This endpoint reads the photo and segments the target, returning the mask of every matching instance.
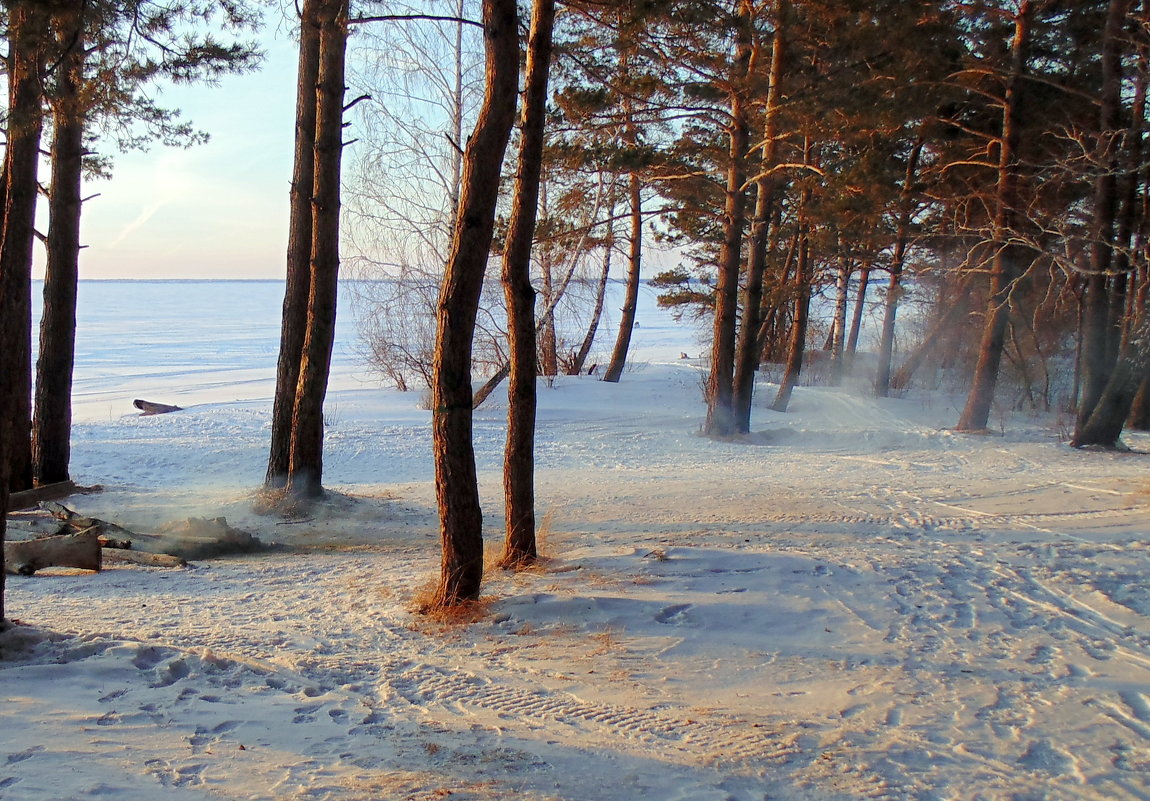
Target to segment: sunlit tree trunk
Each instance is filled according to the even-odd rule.
[[[743,304],[743,317],[736,353],[732,401],[735,432],[749,433],[755,376],[761,357],[759,335],[762,319],[763,283],[769,248],[771,221],[775,214],[778,180],[775,174],[778,158],[778,122],[785,41],[784,34],[788,0],[775,0],[775,30],[772,46],[765,114],[763,151],[758,175],[755,179],[756,201],[751,227],[751,242]]]
[[[844,351],[844,370],[848,375],[851,371],[854,358],[856,353],[861,330],[861,325],[865,307],[872,269],[871,265],[867,264],[860,271],[858,291],[855,300],[849,332]]]
[[[853,269],[853,263],[845,256],[840,256],[838,276],[836,283],[836,298],[833,322],[830,339],[830,349],[832,353],[832,370],[830,380],[832,386],[838,385],[842,382],[844,363],[845,331],[847,318],[849,282]]]
[[[482,513],[479,501],[472,435],[471,353],[477,310],[492,239],[501,168],[515,115],[519,51],[515,0],[483,0],[483,19],[485,38],[485,94],[479,116],[465,152],[459,211],[439,297],[432,403],[435,476],[442,544],[441,575],[430,607],[452,606],[479,596],[483,569]]]
[[[286,486],[291,458],[292,420],[307,323],[307,309],[311,275],[312,217],[316,131],[316,89],[319,71],[320,35],[317,12],[321,0],[305,0],[302,10],[297,80],[294,165],[291,183],[286,282],[282,314],[281,335],[272,421],[270,452],[265,484],[268,489],[278,489]]]
[[[504,464],[506,535],[501,565],[516,568],[532,563],[537,557],[534,502],[534,452],[537,376],[534,309],[535,293],[530,282],[531,253],[537,214],[545,132],[545,122],[555,6],[554,0],[534,0],[527,55],[521,142],[508,238],[504,254],[502,278],[507,302],[510,359],[508,425]]]
[[[323,408],[334,341],[339,262],[340,185],[343,142],[343,113],[348,16],[347,0],[326,0],[317,12],[320,29],[320,60],[316,90],[316,125],[312,206],[312,240],[307,320],[292,418],[291,449],[287,488],[293,497],[314,498],[322,495]]]
[[[992,246],[994,250],[991,273],[990,295],[979,348],[979,354],[966,404],[956,427],[959,431],[980,431],[986,429],[995,392],[1008,323],[1010,298],[1015,282],[1022,272],[1024,255],[1019,247],[1009,241],[1011,229],[1015,221],[1019,175],[1018,155],[1019,130],[1017,117],[1030,33],[1031,0],[1023,0],[1016,15],[1011,51],[1012,61],[1002,105],[1002,123],[999,147],[998,177]]]
[[[739,2],[734,59],[731,70],[730,117],[728,128],[728,154],[723,225],[723,238],[716,282],[713,333],[707,394],[708,407],[702,433],[711,436],[729,436],[737,432],[733,402],[739,278],[746,221],[746,198],[747,158],[749,146],[750,109],[744,86],[752,58],[751,3],[745,0]]]

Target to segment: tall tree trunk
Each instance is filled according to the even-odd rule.
[[[4,402],[0,424],[10,427],[8,445],[0,458],[9,461],[9,489],[16,491],[31,488],[33,482],[31,452],[31,279],[35,214],[38,191],[37,178],[42,121],[42,68],[48,25],[46,9],[39,1],[8,3],[9,47],[8,85],[9,99],[5,166],[7,191],[5,202],[3,241],[0,251],[0,305],[6,326],[11,326],[5,345],[3,383]]]
[[[542,326],[539,339],[539,359],[538,372],[552,380],[558,373],[558,339],[555,322],[555,316],[552,312],[541,319]],[[541,291],[545,307],[553,308],[556,302],[553,271],[554,267],[554,254],[549,244],[544,244],[540,258],[541,274]]]
[[[798,259],[799,245],[802,238],[802,227],[797,225],[790,239],[781,268],[778,272],[777,283],[767,301],[768,311],[760,315],[762,319],[757,336],[757,348],[761,359],[765,361],[774,361],[768,354],[778,352],[780,356],[785,354],[785,345],[782,341],[786,337],[788,317],[784,306],[789,302],[790,294],[787,288],[791,273]],[[777,212],[774,226],[777,230],[781,224]]]
[[[775,412],[786,412],[794,388],[797,384],[801,372],[806,346],[812,278],[811,274],[809,238],[805,231],[805,224],[800,223],[804,230],[800,237],[795,283],[796,283],[795,309],[786,368],[775,399],[771,407]]]
[[[31,271],[37,184],[37,172],[42,121],[41,69],[48,24],[45,10],[38,0],[8,3],[8,71],[9,99],[4,174],[5,189],[2,240],[0,246],[0,564],[6,528],[9,487],[24,489],[31,487],[30,409],[31,403]],[[0,627],[5,626],[4,571],[0,565]]]
[[[268,489],[281,489],[286,485],[291,459],[292,421],[307,323],[307,309],[311,275],[310,265],[312,240],[312,194],[315,177],[316,109],[319,68],[320,36],[317,11],[321,0],[305,0],[302,11],[297,79],[294,162],[290,193],[290,216],[288,238],[286,279],[276,386],[273,408],[270,450],[265,485]]]
[[[627,279],[624,303],[621,313],[619,329],[611,360],[604,374],[603,381],[617,383],[621,378],[626,362],[636,316],[642,259],[642,214],[641,183],[638,174],[632,172],[629,176],[630,230]]]
[[[844,367],[844,354],[846,335],[846,326],[848,307],[848,297],[850,277],[853,273],[853,263],[845,256],[840,258],[839,270],[836,286],[836,299],[833,322],[830,339],[830,349],[832,353],[832,371],[829,385],[836,386],[842,383]]]
[[[506,534],[501,566],[516,568],[532,563],[537,557],[534,502],[534,452],[537,376],[534,309],[535,293],[530,282],[531,253],[537,214],[545,133],[545,123],[555,7],[554,0],[534,0],[527,55],[521,145],[508,238],[504,254],[502,277],[508,311],[510,363],[508,425],[504,464]]]
[[[605,239],[603,265],[596,287],[595,303],[586,333],[571,365],[571,375],[577,375],[581,373],[593,345],[602,313],[611,266],[614,247],[613,221],[612,228]],[[608,217],[613,217],[613,210]]]
[[[850,373],[857,348],[870,280],[872,267],[869,263],[861,269],[858,290],[853,310],[851,323],[845,347],[844,364],[846,372]]]
[[[1101,61],[1102,77],[1096,162],[1103,167],[1095,180],[1091,240],[1090,272],[1087,276],[1082,328],[1082,377],[1074,441],[1080,440],[1109,380],[1117,349],[1112,348],[1111,308],[1114,283],[1109,276],[1114,257],[1114,240],[1118,193],[1117,176],[1120,152],[1118,138],[1121,116],[1122,51],[1119,39],[1123,34],[1130,0],[1110,0],[1104,29]]]
[[[977,431],[986,429],[995,392],[1008,321],[1010,297],[1016,280],[1021,274],[1023,256],[1018,246],[1010,243],[1010,231],[1015,223],[1019,174],[1018,154],[1019,132],[1017,117],[1030,33],[1031,0],[1022,0],[1016,16],[1011,51],[1012,59],[1003,102],[995,218],[992,243],[994,248],[990,293],[976,367],[967,401],[956,428],[961,431]]]
[[[40,484],[61,482],[69,479],[70,445],[72,412],[71,401],[74,362],[81,208],[84,119],[80,98],[85,61],[84,24],[85,0],[71,0],[57,5],[52,17],[53,34],[60,51],[55,89],[50,101],[53,124],[52,164],[49,197],[49,222],[38,361],[36,366],[35,403],[32,436],[33,473]]]
[[[472,397],[471,374],[472,343],[483,278],[491,247],[501,168],[515,115],[519,51],[515,0],[482,0],[485,43],[485,95],[477,122],[466,149],[459,211],[439,298],[433,384],[433,445],[437,496],[442,540],[441,576],[431,607],[451,606],[478,596],[482,579],[483,561],[482,519],[472,439]]]
[[[312,237],[307,320],[292,418],[291,448],[287,490],[293,497],[314,498],[322,496],[323,405],[326,392],[334,341],[338,283],[341,162],[342,158],[346,47],[348,34],[348,0],[324,0],[317,12],[320,31],[320,52],[318,78],[316,86],[316,124],[312,202]]]
[[[913,187],[924,142],[923,137],[918,137],[908,157],[903,186],[900,192],[900,210],[884,305],[884,313],[880,341],[878,370],[875,383],[875,393],[877,397],[888,397],[891,385],[891,373],[897,313],[902,293],[902,276],[905,265],[910,226],[914,211],[914,204],[912,198]]]
[[[1070,442],[1073,447],[1096,446],[1111,448],[1117,447],[1121,433],[1140,385],[1150,372],[1150,316],[1145,309],[1141,309],[1137,323],[1129,338],[1127,346],[1113,369],[1109,380],[1086,423],[1079,426]]]
[[[736,26],[735,51],[730,76],[730,120],[727,133],[729,142],[723,223],[723,241],[720,253],[715,293],[713,334],[707,395],[708,407],[702,433],[711,436],[730,436],[736,433],[735,413],[733,404],[739,276],[742,259],[742,245],[746,224],[746,199],[747,157],[749,149],[749,104],[746,97],[746,83],[752,63],[752,3],[748,0],[739,0]]]
[[[735,361],[732,401],[735,431],[747,434],[750,430],[755,375],[761,358],[759,334],[763,316],[763,284],[770,243],[771,221],[775,214],[778,180],[775,174],[777,163],[778,115],[785,42],[785,16],[787,12],[787,0],[775,0],[775,31],[773,39],[765,113],[763,154],[756,179],[756,202],[751,227],[751,242],[743,304],[743,322],[740,330]]]

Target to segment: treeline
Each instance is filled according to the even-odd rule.
[[[1147,190],[1144,145],[1148,11],[1141,2],[822,2],[745,0],[725,3],[642,3],[642,14],[584,16],[558,102],[567,142],[611,126],[617,147],[600,151],[631,166],[657,202],[665,238],[685,249],[687,264],[658,276],[663,303],[707,314],[713,325],[706,432],[722,437],[750,431],[755,369],[765,360],[787,365],[773,408],[784,411],[804,358],[812,292],[828,291],[836,300],[828,338],[833,380],[843,376],[857,347],[865,294],[877,282],[884,313],[872,386],[880,397],[903,388],[932,346],[971,389],[957,429],[985,430],[1003,360],[1010,360],[1032,392],[1042,396],[1050,367],[1069,355],[1076,389],[1067,400],[1078,412],[1073,443],[1115,446],[1125,419],[1147,419],[1145,336]],[[896,319],[909,280],[936,300],[918,351],[895,354]]]
[[[765,361],[786,365],[772,408],[785,411],[810,339],[812,297],[830,287],[836,303],[828,339],[833,379],[842,379],[858,346],[866,288],[878,283],[883,312],[872,386],[880,397],[903,389],[933,349],[970,390],[957,430],[985,431],[1005,361],[1013,365],[1029,390],[1048,403],[1051,365],[1071,363],[1075,445],[1115,446],[1127,418],[1145,419],[1150,348],[1147,296],[1147,160],[1143,152],[1148,33],[1146,6],[1137,0],[959,2],[826,0],[637,0],[562,3],[553,25],[554,47],[541,167],[527,153],[541,134],[526,123],[540,101],[526,90],[503,202],[486,194],[481,213],[466,204],[480,168],[488,182],[505,149],[487,139],[495,107],[507,123],[506,79],[492,50],[511,3],[481,3],[487,57],[483,104],[454,182],[446,182],[452,241],[435,304],[439,321],[434,348],[401,348],[405,355],[431,353],[430,379],[445,552],[439,601],[454,602],[478,592],[480,522],[470,446],[472,338],[486,249],[459,274],[461,237],[482,219],[482,244],[490,216],[533,201],[529,185],[543,182],[534,250],[526,255],[512,246],[513,214],[493,242],[505,264],[511,372],[529,381],[558,371],[550,296],[566,275],[555,267],[555,248],[624,255],[628,280],[622,318],[604,380],[619,380],[627,352],[646,237],[681,248],[684,264],[657,277],[663,303],[696,313],[712,325],[705,434],[726,438],[750,431],[756,372]],[[934,301],[918,348],[896,352],[900,306],[909,289],[928,290]],[[506,271],[506,261],[526,257],[546,302],[531,331],[519,305],[532,288]],[[512,431],[534,411],[534,398],[511,388]],[[507,450],[506,475],[525,468],[527,437]],[[436,4],[448,18],[467,14],[469,3]],[[546,12],[533,4],[529,53]],[[507,520],[518,519],[509,477]]]
[[[509,384],[504,566],[519,567],[534,560],[533,456],[536,376],[582,369],[595,336],[614,254],[625,267],[627,292],[604,380],[622,379],[644,260],[652,239],[684,253],[682,265],[657,277],[663,302],[696,314],[712,326],[705,434],[728,438],[751,430],[756,371],[766,362],[786,365],[772,408],[785,411],[811,337],[811,298],[829,288],[836,301],[827,342],[834,380],[845,375],[858,348],[867,288],[878,285],[883,317],[873,380],[880,397],[902,389],[933,348],[970,389],[957,429],[985,430],[1005,360],[1030,387],[1062,360],[1073,363],[1074,445],[1116,446],[1124,424],[1150,421],[1150,316],[1147,312],[1150,173],[1144,147],[1150,11],[1143,0],[868,0],[430,0],[410,4],[363,0],[301,0],[293,10],[300,46],[286,291],[266,492],[295,502],[322,496],[323,407],[334,327],[336,280],[349,239],[357,263],[378,263],[398,277],[377,348],[398,385],[418,374],[429,386],[443,553],[439,586],[428,607],[453,605],[477,596],[482,578],[482,521],[472,446],[473,368],[479,363]],[[235,0],[6,0],[8,94],[0,262],[1,512],[9,490],[66,476],[80,180],[96,131],[120,131],[126,145],[152,136],[186,142],[197,134],[170,112],[153,107],[138,88],[158,79],[191,80],[252,66],[254,48],[195,33],[208,18],[216,30],[241,31],[255,20],[254,8]],[[39,164],[43,130],[51,131],[49,259],[38,379],[32,382],[29,291]],[[555,319],[579,264],[597,291],[586,335],[564,340]],[[911,286],[933,297],[920,345],[899,351],[897,318]],[[436,31],[378,48],[374,71],[354,65],[377,30]],[[505,312],[498,321],[480,313],[484,278],[498,261]],[[412,150],[393,146],[397,128],[427,137]],[[411,116],[411,101],[439,108],[422,121]],[[396,164],[419,165],[419,175],[390,179]],[[359,94],[349,101],[348,84],[374,74]],[[344,181],[344,153],[354,153],[353,182]]]

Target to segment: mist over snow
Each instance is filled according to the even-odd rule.
[[[1150,799],[1150,484],[1146,437],[1130,436],[1131,453],[1083,452],[1062,443],[1059,420],[1000,415],[998,436],[954,435],[958,399],[926,394],[879,401],[862,392],[799,386],[787,415],[768,410],[775,388],[764,375],[757,389],[752,436],[738,443],[702,439],[704,366],[694,328],[676,323],[643,291],[630,366],[618,385],[566,375],[539,389],[537,504],[545,561],[537,571],[486,575],[487,615],[471,625],[439,626],[411,613],[411,598],[437,574],[439,558],[428,413],[420,393],[383,389],[359,362],[352,308],[344,296],[326,411],[325,482],[332,496],[303,519],[260,516],[251,507],[266,464],[282,287],[277,282],[84,282],[80,289],[73,478],[105,490],[65,501],[72,509],[144,531],[191,516],[218,517],[286,549],[165,570],[115,565],[96,575],[61,570],[8,579],[7,613],[25,623],[0,637],[0,799],[235,800],[519,799],[697,801],[828,801],[841,799],[1074,801]],[[501,466],[506,405],[499,390],[476,415],[475,434],[487,539],[494,550],[502,534]],[[134,397],[184,406],[184,412],[141,418],[130,406]],[[596,347],[602,364],[613,340],[620,300],[614,297]]]

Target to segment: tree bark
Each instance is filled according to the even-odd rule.
[[[287,489],[293,497],[314,498],[322,495],[323,408],[334,341],[338,283],[339,257],[340,187],[348,14],[347,0],[325,0],[318,10],[320,30],[320,58],[316,96],[316,117],[312,203],[312,237],[307,321],[292,419],[291,450]]]
[[[1114,255],[1114,239],[1117,203],[1117,176],[1119,161],[1118,133],[1121,120],[1122,53],[1119,41],[1131,0],[1110,0],[1104,30],[1101,62],[1102,74],[1097,152],[1095,157],[1102,168],[1095,180],[1091,240],[1090,272],[1087,276],[1082,329],[1082,378],[1076,427],[1075,440],[1081,437],[1108,382],[1117,350],[1111,347],[1111,295],[1115,286],[1109,275]]]
[[[829,383],[833,386],[841,385],[844,369],[844,364],[849,283],[850,277],[853,273],[853,265],[849,259],[845,257],[840,257],[839,270],[836,285],[836,299],[833,322],[830,338],[830,349],[832,353],[832,370]]]
[[[787,11],[787,0],[775,0],[775,30],[772,46],[765,114],[763,152],[756,181],[756,203],[751,226],[751,242],[743,304],[743,320],[738,339],[734,372],[732,405],[736,433],[749,433],[755,376],[762,354],[759,337],[763,314],[763,284],[770,243],[771,220],[775,215],[778,180],[774,171],[778,161],[778,122],[785,42],[785,18]]]
[[[577,375],[581,373],[592,348],[602,314],[614,247],[614,240],[613,231],[610,231],[605,241],[604,248],[603,266],[596,287],[595,303],[587,330],[571,366],[571,375]]]
[[[618,333],[610,362],[604,374],[603,381],[615,383],[620,381],[626,362],[636,317],[642,260],[642,205],[640,176],[632,172],[629,176],[628,190],[630,206],[630,225],[627,280],[624,303],[622,308]]]
[[[552,380],[558,373],[558,340],[554,313],[542,318],[538,341],[538,372]],[[539,260],[540,264],[541,292],[545,306],[552,307],[557,301],[553,278],[554,258],[550,245],[543,244]]]
[[[485,96],[476,124],[466,149],[459,210],[439,298],[436,345],[433,368],[433,444],[436,486],[442,544],[440,581],[429,606],[437,608],[454,605],[478,597],[483,571],[482,513],[479,501],[472,435],[471,354],[477,309],[493,233],[501,167],[515,115],[519,51],[515,0],[482,0],[485,47]]]
[[[320,0],[305,0],[302,11],[297,79],[294,164],[291,184],[286,278],[268,465],[265,480],[265,488],[275,490],[286,487],[291,458],[292,420],[307,323],[307,309],[311,275],[312,217],[316,132],[316,90],[319,72],[320,35],[317,13]]]
[[[966,404],[956,427],[960,431],[980,431],[986,429],[995,391],[1008,322],[1010,297],[1016,280],[1021,274],[1023,256],[1020,247],[1010,243],[1011,230],[1015,221],[1019,175],[1018,150],[1019,140],[1018,111],[1030,34],[1031,0],[1022,0],[1015,20],[1011,51],[1011,66],[1003,104],[993,240],[994,249],[990,293],[977,362]]]
[[[74,363],[81,209],[84,120],[80,94],[84,79],[85,47],[85,0],[71,0],[55,5],[51,21],[55,41],[60,50],[55,90],[49,99],[54,131],[51,155],[51,177],[49,193],[49,221],[38,360],[36,366],[35,399],[32,435],[33,474],[39,484],[62,482],[69,479],[70,443],[72,414],[71,401]]]
[[[535,437],[537,376],[534,310],[535,294],[530,281],[531,254],[536,222],[540,187],[555,4],[554,0],[534,0],[527,57],[520,152],[508,238],[504,254],[502,275],[508,312],[510,363],[508,426],[504,463],[504,480],[506,532],[501,567],[518,568],[532,563],[537,557],[534,500],[534,441]]]
[[[0,423],[8,427],[9,438],[0,458],[6,460],[9,468],[8,482],[11,492],[27,489],[33,485],[31,450],[31,280],[35,214],[38,191],[37,177],[42,126],[42,69],[48,29],[47,9],[37,0],[8,3],[9,49],[8,81],[9,97],[5,162],[6,190],[2,247],[0,251],[0,315],[6,328],[3,346],[1,391],[4,399]]]
[[[722,241],[715,292],[713,335],[707,391],[708,408],[703,430],[704,435],[722,437],[734,435],[737,431],[734,406],[734,374],[739,278],[746,221],[746,198],[747,158],[749,146],[749,104],[746,97],[746,83],[752,62],[752,4],[747,0],[739,0],[734,57],[730,75],[730,121],[728,129],[728,154]]]
[[[869,264],[861,269],[860,273],[859,286],[853,310],[851,323],[845,347],[844,364],[846,372],[850,373],[853,361],[856,354],[861,328],[861,324],[868,292],[872,268]]]
[[[1141,383],[1150,372],[1150,315],[1143,308],[1136,329],[1132,332],[1126,349],[1115,365],[1108,382],[1095,405],[1092,413],[1085,423],[1078,427],[1070,443],[1074,447],[1095,446],[1109,448],[1118,447],[1120,436]]]
[[[903,186],[900,193],[901,206],[889,273],[886,295],[884,299],[884,312],[879,349],[878,370],[875,383],[875,396],[888,397],[891,386],[891,374],[897,313],[902,294],[902,276],[905,265],[910,226],[914,210],[912,196],[913,188],[924,141],[921,135],[915,142],[908,157]]]
[[[98,571],[102,568],[102,553],[100,539],[96,529],[92,528],[70,535],[45,537],[31,540],[4,543],[4,572],[28,576],[45,567],[56,566]]]
[[[787,362],[785,372],[775,399],[771,407],[775,412],[786,412],[789,405],[789,401],[800,376],[805,353],[811,291],[810,243],[805,231],[800,235],[798,259],[795,282],[796,286],[795,309]]]

